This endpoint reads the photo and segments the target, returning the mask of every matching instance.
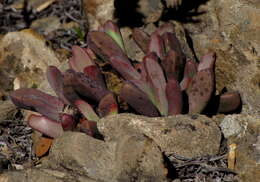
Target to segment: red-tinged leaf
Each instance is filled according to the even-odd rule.
[[[48,66],[47,71],[47,78],[49,83],[51,87],[55,92],[58,97],[66,104],[69,104],[69,102],[65,97],[63,93],[63,75],[59,69],[57,67],[53,66]]]
[[[52,120],[44,116],[41,116],[32,114],[32,115],[29,116],[28,121],[28,125],[32,128],[50,137],[55,138],[60,137],[63,133],[63,129],[61,123],[58,122],[54,120]]]
[[[122,88],[120,93],[120,97],[130,105],[134,110],[140,114],[147,116],[154,117],[159,116],[159,114],[156,108],[149,99],[147,95],[136,87],[130,83],[125,83]]]
[[[70,69],[68,70],[66,70],[65,74],[64,72],[63,85],[63,93],[65,97],[70,103],[72,105],[74,105],[74,102],[79,99],[80,99],[80,98],[74,89],[76,81],[76,72],[74,70]]]
[[[161,36],[165,33],[167,32],[171,33],[175,33],[175,29],[173,24],[171,23],[165,23],[163,24],[158,28],[157,29],[155,32],[157,34]]]
[[[92,61],[93,60],[97,59],[97,58],[94,52],[88,47],[82,49],[85,51],[86,51],[86,52]]]
[[[72,130],[75,128],[76,124],[75,117],[74,119],[73,115],[67,114],[62,114],[61,118],[61,122],[62,126],[65,131]]]
[[[35,142],[35,153],[37,157],[41,157],[46,154],[49,150],[52,144],[53,140],[52,138],[49,138],[45,136],[41,136],[39,140],[38,140],[36,144]]]
[[[93,61],[84,49],[78,46],[73,46],[72,49],[72,57],[69,61],[69,64],[70,68],[77,72],[83,72],[84,68],[88,66],[95,65]]]
[[[197,72],[197,68],[198,66],[196,62],[191,60],[188,60],[185,65],[184,74],[183,80],[182,80],[180,84],[181,88],[182,91],[187,89],[188,88],[190,83],[191,83],[192,79],[196,74]]]
[[[120,59],[126,62],[130,62],[129,61],[127,57],[124,53],[122,49],[120,47],[109,35],[104,32],[92,31],[93,32],[89,32],[87,38],[87,43],[89,47],[90,48],[98,55],[103,59],[107,61],[110,61],[111,57],[118,56],[116,57],[120,57]]]
[[[144,66],[143,62],[142,62],[135,64],[135,69],[139,72],[141,76],[141,80],[146,81],[147,81],[147,74],[145,69]]]
[[[88,66],[84,68],[84,71],[83,71],[85,75],[87,75],[90,79],[95,80],[98,84],[104,88],[106,88],[106,86],[101,72],[97,66],[95,65],[91,65],[93,66]]]
[[[175,35],[174,33],[167,32],[163,34],[162,37],[164,44],[165,51],[166,53],[171,50],[174,50],[181,58],[183,61],[185,58],[184,53],[183,53],[180,42],[179,41]]]
[[[216,54],[213,52],[209,52],[211,53],[208,53],[201,58],[201,61],[198,66],[198,71],[203,71],[201,70],[209,69],[213,70],[214,68],[215,63],[216,59]]]
[[[148,48],[148,53],[154,52],[161,60],[163,59],[165,55],[164,48],[163,39],[158,34],[154,33],[151,36],[150,43],[149,41]]]
[[[220,97],[220,101],[218,111],[220,113],[228,113],[234,111],[239,108],[240,104],[241,106],[241,101],[240,94],[237,92],[227,92],[223,94]]]
[[[91,136],[99,135],[99,132],[97,126],[97,122],[91,121],[89,121],[85,119],[84,119],[80,121],[80,131],[83,132],[88,135]]]
[[[98,121],[99,119],[99,118],[91,106],[86,102],[82,100],[79,100],[75,101],[75,104],[77,107],[87,120],[94,121]]]
[[[137,71],[131,64],[130,62],[126,62],[126,61],[120,59],[120,57],[115,56],[110,58],[112,59],[110,60],[112,67],[118,71],[124,79],[128,80],[132,80],[136,79],[137,80],[141,79],[141,76]]]
[[[162,116],[167,116],[168,112],[168,104],[166,96],[166,81],[164,77],[164,74],[157,60],[157,56],[153,53],[151,53],[146,56],[145,57],[143,61],[144,62],[144,66],[146,71],[148,80],[155,95],[154,100],[155,98],[154,103],[157,108]],[[151,102],[153,100],[152,98]]]
[[[13,103],[18,107],[24,109],[26,109],[39,112],[40,113],[45,116],[47,116],[52,119],[55,120],[60,121],[60,113],[62,112],[65,105],[64,104],[59,98],[52,96],[40,91],[40,90],[29,88],[22,88],[11,92],[10,97]]]
[[[107,94],[105,97],[104,96],[101,100],[98,106],[98,112],[100,117],[104,117],[110,115],[117,114],[118,112],[118,106],[116,101],[112,93]]]
[[[170,50],[165,58],[161,63],[166,75],[167,79],[169,79],[173,78],[179,81],[181,78],[183,74],[183,68],[184,66],[182,57],[175,51],[174,50]]]
[[[183,106],[181,89],[179,85],[177,80],[173,79],[169,79],[166,86],[166,93],[169,107],[168,114],[168,115],[172,115],[181,114],[182,108]]]
[[[139,28],[134,28],[133,31],[132,35],[135,42],[141,50],[145,53],[149,52],[148,51],[148,47],[150,40],[150,38],[148,34],[141,29]]]
[[[101,31],[103,31],[109,35],[120,47],[124,52],[126,52],[125,49],[124,44],[121,33],[118,27],[113,21],[109,20],[105,22],[101,28]]]
[[[202,112],[205,107],[210,99],[214,90],[214,84],[215,86],[214,79],[214,75],[212,71],[212,70],[207,69],[205,70],[199,71],[193,78],[192,82],[191,82],[187,91],[189,102],[189,113],[198,113]]]
[[[75,79],[76,78],[74,85],[74,90],[76,90],[79,95],[86,97],[95,101],[98,102],[107,94],[110,92],[102,86],[100,84],[83,73],[78,72],[77,71]]]

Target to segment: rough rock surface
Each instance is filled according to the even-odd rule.
[[[29,29],[18,32],[10,32],[4,36],[0,43],[0,73],[1,77],[0,81],[1,89],[6,90],[13,90],[13,82],[15,78],[15,88],[24,87],[38,87],[40,83],[44,80],[46,80],[45,73],[48,65],[52,65],[59,66],[60,62],[51,49],[47,45],[47,41],[38,34]]]
[[[83,10],[86,16],[88,23],[89,29],[92,30],[97,30],[100,25],[101,25],[106,22],[105,21],[114,19],[114,0],[83,0]]]
[[[220,125],[225,137],[228,139],[228,144],[234,143],[237,145],[236,152],[236,159],[235,170],[239,175],[242,181],[255,181],[255,179],[260,179],[260,172],[259,174],[260,168],[260,117],[258,116],[242,114],[235,115],[229,115],[225,117],[222,121]]]
[[[162,155],[158,147],[150,139],[140,134],[134,133],[123,135],[125,136],[112,142],[106,142],[99,140],[97,140],[82,133],[70,132],[66,132],[65,135],[55,141],[50,153],[49,160],[46,165],[50,168],[55,168],[55,166],[60,166],[71,171],[76,174],[88,177],[94,180],[111,182],[115,181],[130,181],[134,179],[137,181],[145,181],[149,180],[158,181],[162,181],[166,179],[167,170],[164,167]]]
[[[140,116],[129,114],[121,114],[118,115],[107,117],[103,119],[98,123],[98,127],[100,131],[105,137],[105,141],[112,141],[125,135],[125,133],[137,132],[142,133],[146,136],[153,140],[161,149],[161,150],[167,154],[171,154],[174,153],[188,158],[197,157],[203,155],[214,155],[218,153],[221,139],[221,134],[219,129],[215,122],[214,123],[211,119],[201,115],[180,115],[162,118],[152,118]]]
[[[225,87],[229,90],[237,90],[241,93],[243,104],[244,102],[242,113],[260,113],[260,83],[260,43],[260,22],[258,21],[260,17],[260,5],[259,1],[238,0],[211,0],[213,1],[208,1],[207,6],[201,7],[207,12],[200,17],[201,22],[196,24],[186,24],[185,27],[188,31],[193,41],[193,45],[195,52],[199,58],[208,51],[211,50],[215,51],[217,56],[216,65],[216,73],[217,89],[219,92]]]

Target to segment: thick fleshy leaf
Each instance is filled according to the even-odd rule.
[[[95,80],[98,84],[104,88],[106,88],[106,86],[101,72],[97,66],[95,65],[91,65],[93,66],[88,66],[84,68],[84,71],[83,71],[85,75],[86,75],[93,80]]]
[[[165,58],[161,63],[166,75],[167,79],[171,79],[173,78],[179,81],[182,77],[183,73],[183,60],[179,54],[175,51],[174,50],[170,50]]]
[[[99,102],[103,97],[109,93],[109,91],[102,86],[100,84],[83,73],[77,72],[76,74],[74,86],[74,90],[76,90],[79,95],[86,97],[97,102]]]
[[[60,121],[60,113],[62,113],[64,106],[65,106],[63,102],[58,98],[54,96],[49,95],[39,90],[31,88],[22,88],[11,92],[10,97],[12,101],[16,106],[20,108],[25,109],[36,111],[42,114],[43,115],[48,117],[54,120]]]
[[[70,103],[72,105],[74,105],[74,102],[79,99],[81,98],[79,96],[74,89],[76,81],[76,72],[74,70],[70,69],[68,70],[66,70],[65,74],[64,72],[63,83],[63,93],[65,97]]]
[[[63,93],[63,75],[59,69],[57,67],[53,66],[48,66],[47,71],[47,78],[49,83],[51,87],[59,98],[66,104],[69,104],[69,102],[65,97]]]
[[[191,82],[193,77],[196,75],[197,71],[197,66],[198,66],[196,62],[191,60],[188,60],[185,65],[184,74],[184,75],[183,79],[180,84],[181,88],[181,90],[186,90],[189,86],[189,85]]]
[[[215,63],[216,59],[216,54],[214,52],[210,52],[208,53],[202,57],[200,62],[198,66],[198,71],[203,71],[201,70],[209,69],[213,70],[214,68]]]
[[[104,32],[92,31],[93,32],[89,32],[87,38],[87,43],[89,47],[90,48],[99,56],[103,59],[107,61],[110,61],[111,57],[116,57],[114,56],[120,57],[120,59],[126,62],[130,62],[129,61],[127,57],[124,53],[122,49],[120,47],[109,35]]]
[[[218,111],[220,113],[226,113],[234,111],[239,108],[240,104],[241,106],[241,101],[240,94],[237,92],[227,92],[223,94],[220,97],[220,101]]]
[[[61,122],[62,126],[65,131],[69,130],[73,130],[75,128],[76,124],[75,117],[74,119],[73,115],[67,114],[62,114],[61,118]]]
[[[168,104],[166,96],[166,81],[164,77],[164,74],[157,60],[157,55],[156,57],[155,53],[151,53],[146,56],[145,55],[144,61],[143,59],[145,69],[147,74],[147,78],[155,95],[154,100],[155,98],[154,103],[161,115],[166,116],[167,116],[168,112]]]
[[[98,112],[100,117],[104,117],[110,115],[119,113],[118,112],[118,106],[113,94],[111,93],[108,94],[102,98],[100,102],[99,103],[98,108]]]
[[[162,37],[164,44],[165,51],[166,53],[171,50],[173,50],[177,53],[176,54],[180,56],[183,61],[185,58],[184,54],[182,50],[181,45],[179,41],[174,33],[167,32],[163,34]]]
[[[150,43],[149,41],[148,48],[148,53],[154,52],[161,60],[164,58],[165,54],[164,49],[165,51],[164,46],[163,39],[158,34],[154,33],[151,36]]]
[[[98,135],[100,135],[100,134],[97,127],[97,122],[93,121],[89,121],[85,119],[82,119],[80,122],[80,131],[85,133],[86,134],[90,136],[95,137]]]
[[[154,117],[159,116],[159,114],[156,108],[149,99],[146,94],[136,87],[130,83],[125,83],[122,88],[120,93],[120,97],[125,101],[137,112],[142,115]]]
[[[72,46],[72,56],[69,61],[69,64],[70,68],[77,72],[83,72],[84,68],[88,66],[95,65],[93,61],[84,49],[78,46]]]
[[[29,116],[28,121],[28,125],[34,129],[50,137],[55,138],[60,137],[63,133],[63,129],[61,123],[58,122],[54,120],[52,120],[44,116],[41,116],[32,114],[32,115]]]
[[[168,115],[172,115],[181,114],[183,105],[183,100],[180,86],[179,85],[177,80],[173,79],[169,79],[166,86],[166,93],[168,101],[168,105],[169,105]]]
[[[147,74],[145,69],[144,66],[143,62],[142,62],[135,64],[135,69],[139,72],[141,76],[141,80],[143,81],[147,81]]]
[[[124,44],[121,33],[118,27],[113,21],[109,20],[108,21],[107,20],[101,28],[101,31],[103,31],[107,33],[121,48],[124,52],[126,52],[125,49]]]
[[[212,70],[207,69],[205,70],[199,71],[193,78],[192,82],[191,82],[187,91],[189,102],[189,113],[198,113],[202,112],[205,107],[210,99],[212,95],[214,88],[215,83],[214,80],[214,75]]]
[[[145,53],[149,52],[148,51],[148,47],[150,40],[150,36],[145,32],[141,29],[139,28],[134,28],[133,31],[132,35],[135,42],[141,50]]]
[[[171,33],[175,33],[175,29],[173,24],[171,23],[165,23],[161,25],[159,26],[161,27],[157,28],[158,29],[154,32],[161,36],[165,33],[167,32]]]
[[[95,112],[91,106],[85,101],[81,100],[77,100],[76,102],[75,100],[75,104],[80,111],[85,117],[87,120],[92,121],[96,121],[96,123],[99,119],[98,115]]]
[[[125,61],[120,59],[120,57],[115,56],[110,58],[112,59],[110,60],[112,67],[118,71],[124,79],[128,80],[132,80],[134,79],[138,80],[141,79],[141,76],[137,71],[131,64],[130,62],[125,62]]]

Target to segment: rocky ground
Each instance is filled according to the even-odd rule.
[[[105,182],[138,181],[171,181],[175,182],[206,181],[237,181],[250,182],[260,178],[260,45],[260,9],[259,0],[200,0],[193,3],[187,0],[177,1],[143,0],[122,2],[118,0],[72,0],[68,1],[58,0],[36,0],[32,1],[8,0],[0,0],[0,94],[1,98],[0,115],[0,181],[52,181],[56,182],[74,181]],[[201,115],[180,115],[163,118],[151,118],[130,114],[122,114],[104,118],[98,123],[98,127],[105,140],[98,140],[78,132],[67,132],[61,137],[55,140],[48,154],[40,158],[35,155],[34,143],[37,136],[25,123],[28,113],[17,110],[8,98],[8,93],[14,89],[22,87],[36,87],[51,93],[45,77],[45,72],[48,65],[55,65],[64,70],[72,45],[86,46],[84,39],[87,32],[95,29],[108,19],[113,19],[120,24],[128,55],[133,60],[140,61],[143,56],[141,51],[134,45],[130,34],[132,28],[138,26],[144,26],[147,32],[151,32],[163,21],[168,21],[174,24],[184,52],[189,57],[196,60],[210,50],[215,51],[217,56],[216,65],[216,92],[220,93],[223,89],[239,91],[243,104],[240,112],[235,114],[207,116]]]

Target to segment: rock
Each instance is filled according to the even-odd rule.
[[[63,169],[55,170],[57,169],[38,169],[34,168],[34,169],[21,170],[17,171],[13,171],[7,172],[0,176],[0,182],[36,182],[34,181],[41,182],[64,182],[69,181],[88,182],[97,182],[95,181],[83,176],[76,176],[69,173]]]
[[[208,1],[207,6],[202,7],[206,13],[200,17],[201,22],[196,24],[186,24],[185,27],[188,31],[193,41],[193,46],[198,58],[199,58],[210,50],[215,51],[217,56],[216,65],[216,80],[218,93],[225,87],[229,90],[238,90],[241,94],[243,104],[242,112],[245,113],[260,114],[260,101],[260,68],[259,64],[260,56],[260,31],[259,26],[260,10],[256,7],[260,7],[259,1],[254,1],[242,0],[238,1],[234,0],[223,0],[219,1],[215,0],[216,1]]]
[[[173,153],[182,156],[190,158],[207,155],[216,155],[219,150],[221,135],[220,131],[218,127],[211,119],[201,115],[180,115],[162,118],[152,118],[128,114],[120,114],[111,116],[101,119],[98,125],[99,130],[105,137],[105,141],[112,141],[125,135],[125,133],[141,133],[146,136],[153,140],[160,148],[165,154],[169,155]]]
[[[138,3],[137,7],[137,12],[138,12],[144,16],[143,21],[145,24],[149,23],[153,23],[158,21],[160,18],[162,14],[163,10],[163,6],[161,0],[140,0]]]
[[[57,139],[51,149],[49,159],[43,166],[46,168],[56,168],[60,166],[68,170],[72,174],[79,176],[86,176],[94,180],[109,182],[131,181],[135,178],[135,181],[162,181],[166,180],[167,171],[164,167],[162,154],[160,152],[159,148],[148,138],[137,133],[128,133],[122,137],[110,142],[106,142],[95,139],[82,133],[72,132],[66,132],[63,136]]]
[[[97,30],[99,26],[106,22],[108,20],[113,20],[114,18],[114,0],[83,0],[83,11],[85,14],[88,22],[89,28],[89,30]]]
[[[44,34],[42,35],[47,35],[56,30],[60,28],[61,28],[61,24],[60,19],[56,16],[49,16],[44,18],[43,18],[35,20],[36,21],[33,21],[30,27],[32,29],[39,33]]]
[[[238,114],[234,115],[229,115],[224,118],[221,123],[220,126],[224,135],[228,140],[228,144],[234,143],[237,145],[236,152],[236,157],[235,170],[238,174],[242,182],[256,181],[254,179],[260,179],[260,172],[259,174],[260,168],[260,119],[259,115],[253,115]]]
[[[38,87],[40,83],[44,80],[46,80],[45,73],[48,65],[53,65],[57,66],[61,63],[56,57],[53,51],[47,46],[47,42],[40,35],[29,29],[18,32],[10,32],[4,36],[0,43],[0,76],[1,74],[0,84],[3,90],[9,90],[9,91],[13,89],[13,82],[16,77],[16,87]]]

